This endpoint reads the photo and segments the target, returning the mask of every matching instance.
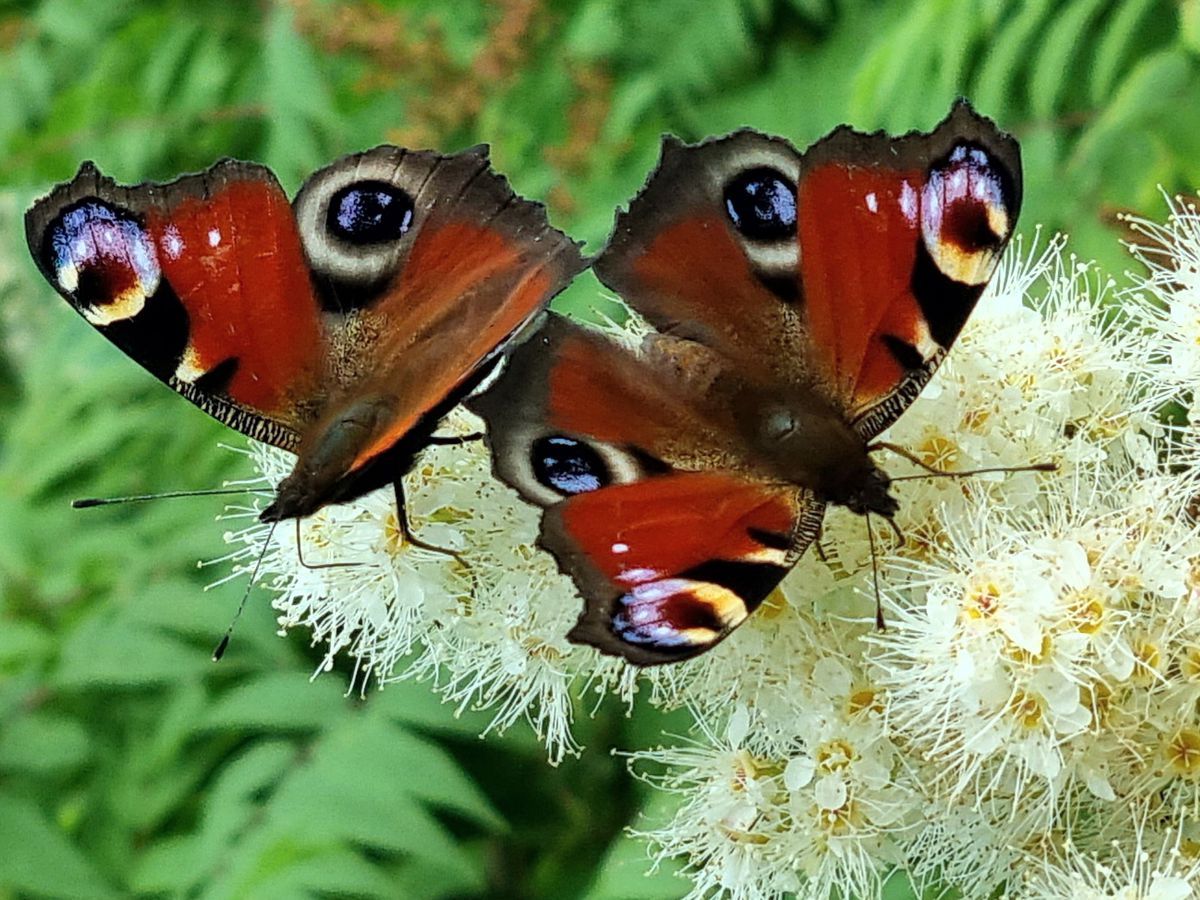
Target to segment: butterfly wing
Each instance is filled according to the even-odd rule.
[[[247,435],[299,453],[297,469],[285,483],[271,515],[302,515],[390,482],[424,443],[440,416],[480,378],[488,364],[583,266],[577,245],[548,225],[544,207],[518,197],[488,163],[486,147],[448,155],[383,146],[333,162],[308,179],[292,204],[267,168],[228,160],[170,183],[121,187],[87,163],[72,181],[56,188],[26,214],[29,247],[43,274],[83,316],[139,363],[211,414]]]
[[[988,281],[1012,233],[1021,201],[1021,168],[1017,143],[961,101],[931,133],[892,137],[840,128],[802,154],[780,139],[746,131],[691,147],[666,140],[660,166],[618,222],[611,242],[594,265],[599,278],[660,330],[699,340],[735,361],[743,374],[761,384],[819,394],[866,439],[884,429],[912,401],[950,347]]]
[[[86,162],[72,181],[59,186],[26,212],[26,232],[30,252],[45,277],[84,318],[141,365],[211,414],[250,437],[294,450],[311,412],[305,405],[321,378],[326,332],[309,282],[307,265],[288,199],[271,172],[262,166],[226,160],[201,173],[169,183],[121,187]]]
[[[302,477],[281,484],[276,502],[264,515],[269,518],[302,515],[329,501],[347,499],[391,481],[406,468],[445,412],[475,387],[501,352],[585,266],[577,244],[549,225],[544,207],[516,195],[503,177],[492,170],[483,146],[450,156],[381,147],[339,161],[313,176],[298,193],[294,206],[322,306],[340,313],[330,400],[300,446]]]
[[[585,267],[577,244],[549,224],[544,206],[518,197],[502,176],[491,170],[485,146],[447,157],[383,147],[348,159],[313,177],[296,198],[297,216],[303,233],[321,236],[309,241],[309,254],[326,302],[355,308],[355,336],[374,335],[364,374],[351,385],[353,394],[374,393],[396,399],[389,417],[353,460],[356,467],[379,455],[465,386]],[[364,229],[337,228],[338,219],[352,223],[365,201],[352,202],[355,192],[394,197],[390,202],[407,210],[400,226],[382,237]]]
[[[750,472],[736,430],[720,398],[720,379],[696,358],[686,368],[657,341],[639,353],[553,315],[537,334],[514,352],[501,378],[487,393],[468,402],[487,422],[496,473],[530,501],[545,507],[540,542],[575,581],[585,600],[585,610],[570,637],[642,665],[670,662],[701,653],[725,637],[762,602],[818,531],[824,505],[806,491],[766,480]]]

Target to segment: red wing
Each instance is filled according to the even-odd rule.
[[[572,441],[588,456],[596,485],[640,479],[672,468],[739,467],[746,465],[734,427],[695,385],[679,379],[655,357],[633,351],[596,332],[552,313],[536,334],[514,351],[498,381],[484,394],[468,401],[468,406],[486,419],[497,475],[531,501],[549,507],[574,491],[555,488],[554,466],[543,458]]]
[[[323,308],[340,312],[332,340],[336,381],[326,405],[299,447],[304,478],[284,483],[267,517],[302,515],[332,500],[348,499],[393,480],[409,463],[443,415],[478,383],[505,348],[584,267],[577,244],[549,225],[544,207],[516,195],[503,177],[492,170],[483,147],[448,156],[384,146],[339,161],[312,176],[293,204]]]
[[[541,331],[515,351],[500,379],[487,393],[468,402],[487,421],[496,474],[530,501],[546,507],[541,542],[575,581],[587,604],[572,637],[642,665],[683,659],[711,647],[754,610],[816,533],[824,506],[796,488],[771,484],[729,468],[746,466],[733,424],[719,415],[694,370],[682,375],[665,364],[676,359],[635,353],[598,334],[552,315]]]
[[[911,401],[951,345],[991,275],[1013,229],[1020,204],[1021,174],[1017,143],[961,102],[933,132],[896,137],[839,129],[802,154],[780,139],[746,131],[691,147],[667,140],[658,170],[616,224],[612,238],[594,266],[599,277],[659,329],[702,342],[727,358],[746,379],[781,392],[816,391],[866,438],[887,426]]]
[[[124,189],[86,163],[72,181],[58,187],[26,213],[28,247],[48,281],[91,323],[139,363],[211,414],[247,435],[291,449],[311,411],[306,406],[323,370],[325,336],[308,276],[308,268],[287,197],[267,168],[225,160],[205,172],[162,185],[146,184]]]
[[[711,648],[751,615],[787,573],[793,560],[816,534],[824,506],[789,488],[769,486],[725,470],[671,474],[575,495],[546,512],[541,541],[576,582],[585,598],[585,611],[568,637],[642,665],[678,661]]]
[[[841,129],[808,150],[797,194],[800,288],[804,299],[809,344],[817,379],[864,437],[874,436],[896,418],[926,382],[956,338],[992,274],[1015,226],[1021,200],[1021,170],[1017,143],[961,102],[932,133],[892,138]]]
[[[795,269],[795,241],[785,241],[786,246],[750,247],[729,222],[724,196],[727,181],[743,169],[769,169],[793,185],[799,171],[799,154],[783,140],[748,131],[689,147],[672,138],[664,139],[659,165],[626,212],[619,214],[609,243],[593,265],[598,278],[664,333],[697,341],[725,355],[745,378],[763,381],[790,381],[798,368],[788,357],[789,343],[802,325],[794,301]]]
[[[444,224],[432,224],[419,235],[395,288],[379,303],[378,314],[389,316],[396,333],[387,343],[393,355],[371,381],[394,392],[398,400],[394,418],[356,455],[355,468],[384,452],[463,385],[488,362],[567,285],[584,266],[573,242],[543,222],[541,232],[515,233],[500,226],[478,226],[469,221],[451,221]]]

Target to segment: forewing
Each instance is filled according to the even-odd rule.
[[[815,391],[866,438],[885,428],[915,397],[953,342],[995,268],[1015,225],[1021,197],[1021,169],[1017,143],[961,101],[932,132],[895,137],[840,128],[801,155],[786,141],[747,131],[689,147],[667,138],[658,170],[617,221],[611,241],[594,265],[599,278],[660,330],[697,340],[731,360],[747,379],[782,393]]]
[[[808,340],[816,380],[865,439],[883,430],[910,404],[952,345],[987,284],[1014,230],[1021,199],[1021,167],[1017,143],[961,101],[931,133],[892,138],[880,133],[864,135],[842,127],[807,152],[798,192],[800,273]]]
[[[34,205],[25,216],[29,249],[44,276],[84,318],[141,365],[206,411],[248,436],[294,450],[301,432],[314,413],[314,397],[323,376],[326,334],[309,280],[308,268],[288,200],[272,173],[260,165],[225,160],[206,171],[167,183],[122,187],[89,164]]]
[[[342,386],[343,403],[332,402],[324,424],[332,426],[350,403],[381,397],[384,409],[344,463],[348,470],[360,470],[459,399],[505,347],[584,266],[577,244],[549,225],[544,206],[517,196],[503,177],[490,168],[485,147],[449,156],[385,146],[344,159],[313,176],[296,198],[296,213],[324,306],[350,314],[336,343],[349,348],[339,356],[336,375]]]

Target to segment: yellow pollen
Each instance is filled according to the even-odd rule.
[[[1140,639],[1134,642],[1132,649],[1135,659],[1135,666],[1131,679],[1134,683],[1143,685],[1148,684],[1156,680],[1160,670],[1161,656],[1159,647],[1154,643],[1145,639]]]
[[[1019,690],[1013,697],[1009,704],[1009,710],[1020,725],[1027,729],[1031,730],[1039,726],[1042,721],[1044,712],[1042,699],[1033,694]]]
[[[734,757],[734,768],[731,786],[734,791],[744,791],[747,782],[754,779],[759,773],[758,761],[747,751],[741,748]]]
[[[993,615],[999,607],[1003,589],[994,581],[989,579],[974,584],[968,587],[964,601],[964,611],[967,616],[974,619],[985,619]]]
[[[820,827],[830,835],[839,836],[844,835],[863,824],[864,818],[858,804],[853,799],[849,799],[840,807],[836,809],[815,808],[812,810],[819,823]]]
[[[1200,858],[1200,841],[1189,838],[1183,838],[1179,844],[1179,850],[1182,855],[1188,859],[1193,860]]]
[[[957,445],[947,437],[935,432],[929,432],[925,438],[915,449],[915,453],[925,464],[941,469],[952,469],[959,459],[960,454]]]
[[[564,656],[561,652],[541,639],[533,636],[526,636],[521,643],[523,648],[531,657],[552,662],[560,661]]]
[[[985,408],[969,409],[962,417],[962,427],[967,430],[977,433],[985,433],[986,427],[992,416],[991,411]]]
[[[1200,680],[1200,646],[1193,644],[1189,644],[1184,648],[1180,662],[1180,671],[1183,678],[1189,681],[1195,681]]]
[[[1170,738],[1165,750],[1169,767],[1177,774],[1186,778],[1193,779],[1200,775],[1200,732],[1193,728],[1183,727]]]
[[[1090,685],[1080,686],[1080,703],[1092,713],[1092,728],[1102,728],[1107,726],[1110,720],[1113,690],[1101,681]]]
[[[856,690],[851,693],[847,702],[847,713],[852,716],[865,711],[883,713],[883,702],[877,691],[869,687]]]
[[[387,551],[391,554],[399,553],[404,546],[404,536],[396,513],[392,511],[387,516],[385,520],[384,527],[385,543]]]
[[[769,836],[732,827],[727,825],[723,822],[718,822],[717,826],[723,835],[736,843],[745,843],[759,845],[765,844],[769,842]]]
[[[817,766],[821,770],[825,772],[832,772],[844,769],[858,756],[853,747],[849,742],[842,739],[835,739],[821,745],[814,754]]]
[[[1189,590],[1195,591],[1200,585],[1200,558],[1194,558],[1189,561],[1189,567],[1185,583]],[[1200,497],[1193,497],[1189,504],[1189,512],[1193,520],[1200,520]],[[1190,509],[1193,505],[1197,508],[1194,510]]]
[[[1093,592],[1087,591],[1081,591],[1072,596],[1068,604],[1070,623],[1082,634],[1091,635],[1100,631],[1103,625],[1106,611],[1105,606],[1100,597]]]
[[[788,604],[787,600],[782,591],[777,587],[765,598],[756,614],[760,620],[768,620],[776,618],[784,613],[787,608]]]
[[[1006,646],[1006,654],[1013,660],[1024,665],[1031,666],[1040,665],[1048,660],[1054,647],[1050,634],[1044,634],[1042,640],[1040,648],[1037,652],[1030,652],[1010,642]]]

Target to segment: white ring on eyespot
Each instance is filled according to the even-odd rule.
[[[333,165],[317,172],[304,185],[293,202],[294,214],[304,251],[314,270],[336,280],[367,285],[383,280],[394,272],[406,238],[418,227],[421,211],[414,209],[413,218],[405,234],[389,242],[366,245],[354,245],[330,235],[326,225],[329,203],[335,193],[357,182],[376,181],[391,185],[403,192],[415,203],[412,187],[403,183],[398,177],[403,155],[398,148],[385,147],[369,152],[358,159],[355,165]]]
[[[545,485],[539,481],[533,469],[531,453],[534,443],[540,439],[558,436],[570,438],[594,450],[605,464],[611,477],[609,484],[623,484],[632,482],[644,477],[643,470],[636,458],[611,444],[530,425],[513,433],[503,452],[507,461],[515,468],[514,480],[523,494],[534,502],[544,506],[554,505],[574,495],[561,492]]]
[[[708,168],[710,175],[706,188],[717,200],[721,217],[727,224],[755,270],[762,276],[781,279],[798,277],[800,249],[797,237],[792,235],[774,241],[752,240],[742,235],[728,218],[728,212],[725,205],[725,187],[742,173],[757,168],[773,169],[788,179],[793,186],[797,186],[800,173],[794,154],[783,148],[769,144],[749,149],[730,150],[718,164]],[[797,196],[797,220],[799,216],[799,200]]]

